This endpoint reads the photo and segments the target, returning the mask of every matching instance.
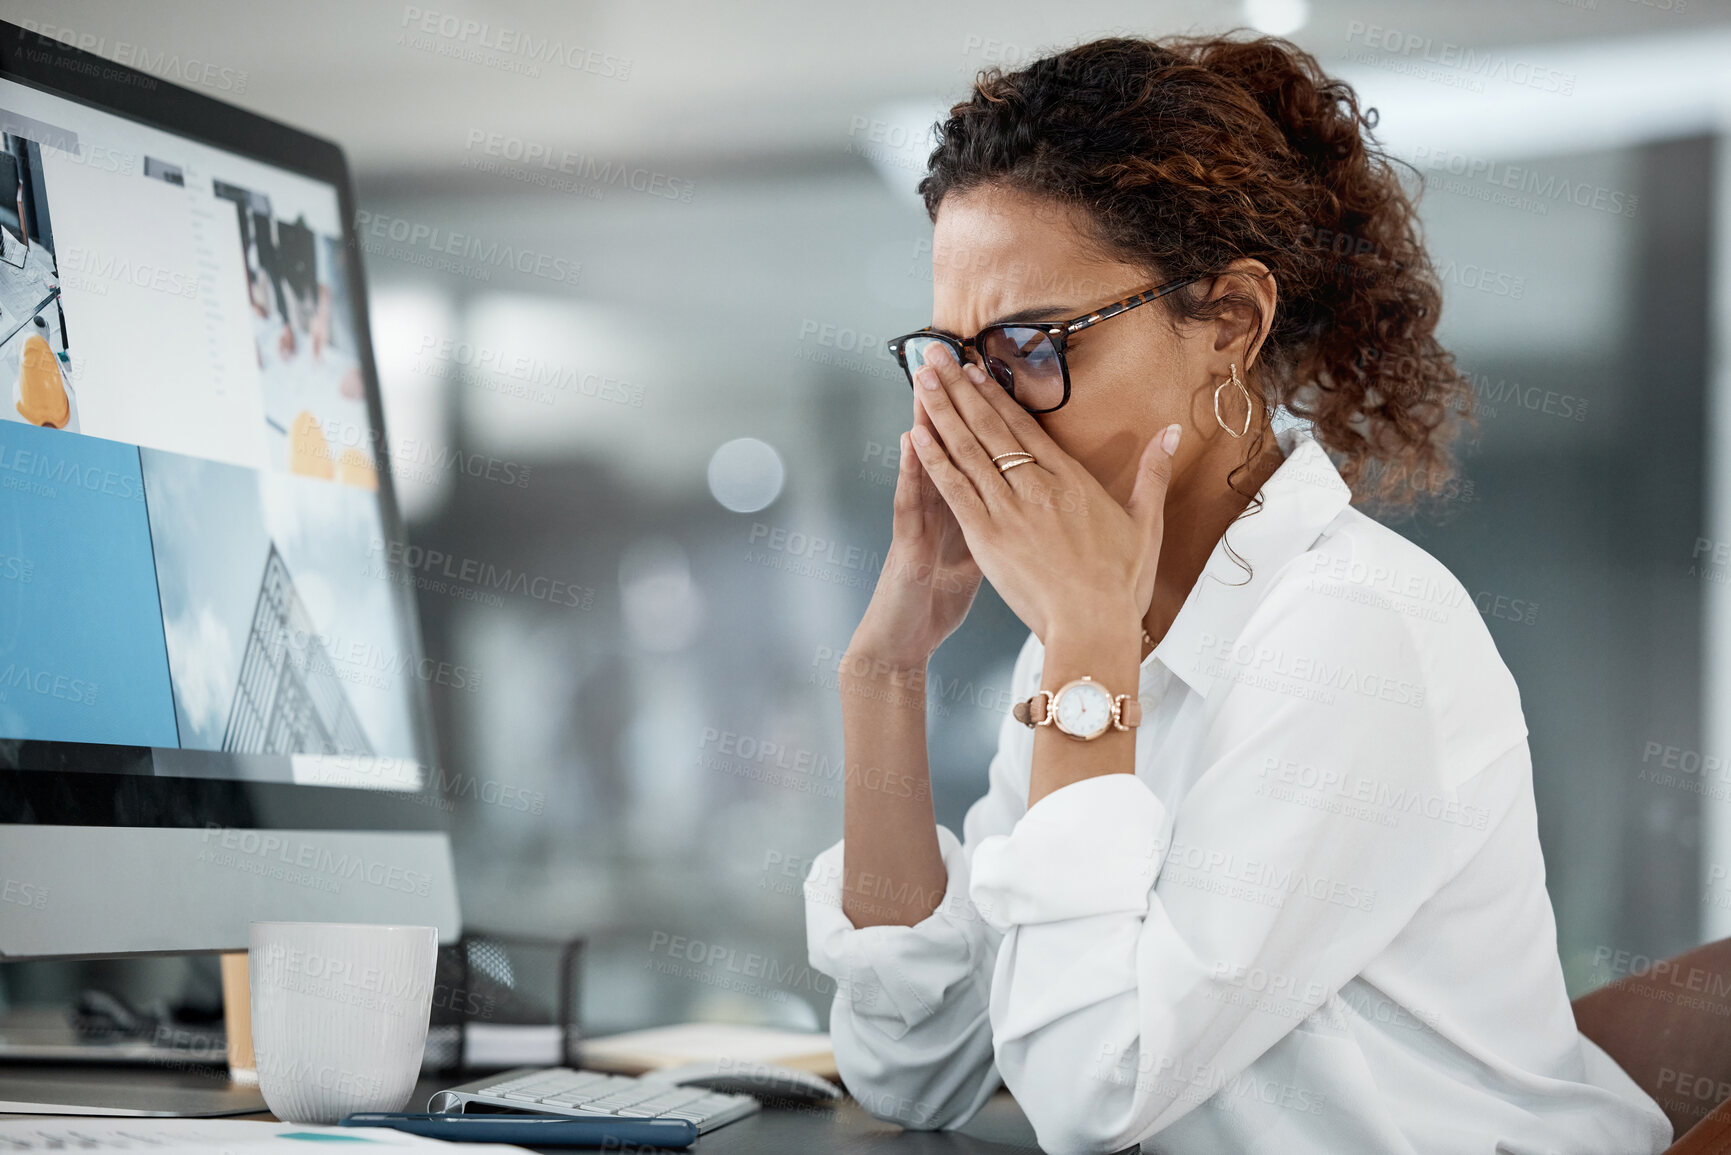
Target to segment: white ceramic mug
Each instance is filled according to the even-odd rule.
[[[401,1111],[420,1073],[429,1020],[438,943],[435,927],[328,923],[252,922],[249,949],[252,1032],[260,1090],[271,1111],[284,1122],[332,1125],[348,1114],[364,1111]]]

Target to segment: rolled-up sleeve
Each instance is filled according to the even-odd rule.
[[[937,1128],[966,1121],[999,1085],[993,1066],[988,1008],[990,979],[997,936],[973,908],[968,896],[969,872],[964,850],[952,831],[940,826],[937,831],[948,877],[945,896],[934,913],[916,925],[854,927],[842,910],[842,842],[818,855],[805,885],[810,965],[836,980],[830,1027],[839,1070],[851,1093],[873,1114],[915,1128]]]
[[[1046,796],[1017,823],[1011,836],[986,838],[975,851],[971,895],[982,916],[1001,932],[1015,926],[1063,921],[1095,915],[1127,914],[1139,917],[1147,913],[1158,857],[1158,834],[1164,814],[1164,804],[1132,774],[1110,774],[1084,780]]]

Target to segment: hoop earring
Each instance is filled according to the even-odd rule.
[[[1246,435],[1250,427],[1253,407],[1247,387],[1238,376],[1235,364],[1230,364],[1231,375],[1228,380],[1221,382],[1214,392],[1214,410],[1217,422],[1224,432],[1236,439]],[[1246,408],[1246,415],[1243,428],[1234,432],[1226,422],[1221,411],[1221,393],[1229,384],[1236,386],[1243,398]]]

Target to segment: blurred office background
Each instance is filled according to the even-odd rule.
[[[1560,950],[1575,995],[1606,980],[1614,951],[1660,957],[1728,932],[1728,735],[1713,702],[1726,692],[1727,392],[1731,387],[1730,4],[1714,0],[1496,0],[1450,3],[1301,0],[826,5],[454,0],[432,5],[4,0],[0,13],[342,142],[356,171],[373,329],[397,471],[413,544],[575,592],[475,600],[461,580],[420,593],[426,649],[462,676],[429,679],[466,919],[472,928],[590,938],[585,1022],[594,1031],[705,1017],[816,1028],[827,1020],[829,981],[806,970],[799,882],[810,858],[840,835],[842,748],[834,673],[887,545],[895,444],[912,402],[882,340],[930,319],[930,226],[914,194],[933,121],[981,69],[1096,36],[1258,28],[1287,35],[1358,86],[1392,152],[1414,162],[1430,244],[1446,284],[1445,331],[1480,393],[1480,434],[1446,511],[1399,527],[1447,563],[1472,592],[1523,692]],[[932,702],[936,810],[952,828],[981,791],[1023,628],[989,591],[937,660]],[[673,935],[705,944],[707,964],[664,966]]]

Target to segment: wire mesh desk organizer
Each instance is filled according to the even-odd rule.
[[[582,938],[552,939],[476,932],[464,935],[456,944],[440,948],[423,1070],[429,1073],[500,1069],[519,1066],[575,1066],[580,1038],[577,1014]]]

